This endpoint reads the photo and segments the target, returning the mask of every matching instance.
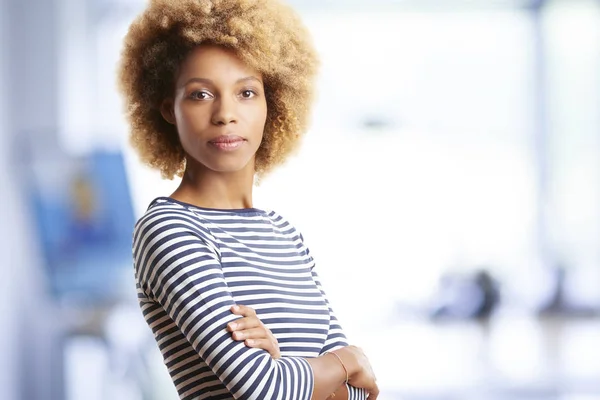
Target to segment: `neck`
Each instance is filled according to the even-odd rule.
[[[253,163],[249,163],[248,167],[239,171],[231,172],[215,172],[202,167],[198,168],[188,164],[181,182],[179,186],[171,196],[172,198],[202,207],[222,209],[232,209],[253,208],[252,196],[254,180],[254,167]]]

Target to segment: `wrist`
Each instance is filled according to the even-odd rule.
[[[345,367],[347,371],[349,379],[358,373],[360,368],[358,364],[357,358],[351,346],[347,346],[336,350],[332,352],[336,353],[339,356]]]

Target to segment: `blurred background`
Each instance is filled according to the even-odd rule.
[[[382,391],[381,399],[432,400],[600,400],[600,1],[580,0],[293,0],[313,35],[323,62],[312,126],[301,151],[256,188],[255,206],[276,209],[300,228],[315,257],[324,285],[351,342],[364,348],[373,363]],[[144,8],[144,0],[0,0],[0,349],[0,398],[4,400],[176,400],[176,393],[136,301],[130,247],[132,225],[155,196],[171,194],[178,182],[161,180],[159,174],[140,165],[127,143],[127,129],[115,83],[115,69],[127,25]]]

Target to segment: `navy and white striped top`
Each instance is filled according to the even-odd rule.
[[[345,336],[325,296],[314,268],[314,262],[299,232],[279,214],[258,209],[220,210],[202,208],[161,196],[154,200],[135,226],[133,241],[133,257],[139,304],[146,320],[153,333],[175,386],[181,399],[250,399],[307,400],[311,398],[314,384],[313,372],[305,358],[316,357],[324,353],[347,345]],[[272,332],[278,341],[282,357],[274,360],[265,350],[247,347],[242,341],[234,341],[226,328],[227,323],[240,318],[229,310],[234,303],[254,307],[259,318]],[[349,399],[366,399],[366,391],[349,386]]]

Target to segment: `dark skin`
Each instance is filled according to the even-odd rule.
[[[253,207],[252,194],[254,183],[255,155],[262,141],[267,113],[267,105],[262,74],[246,65],[232,52],[217,46],[202,45],[191,51],[181,64],[175,83],[173,95],[165,99],[161,106],[161,113],[167,122],[176,125],[180,141],[186,154],[186,168],[180,184],[171,197],[175,199],[202,207],[221,209],[240,209]],[[312,399],[323,400],[328,398],[347,399],[348,395],[344,382],[347,376],[342,363],[348,372],[350,385],[368,390],[370,400],[375,400],[379,393],[374,373],[368,360],[360,348],[353,346],[348,346],[334,351],[342,361],[330,354],[307,359],[313,371],[315,384]],[[234,305],[231,312],[242,317],[226,326],[235,341],[244,341],[246,346],[266,350],[274,360],[281,357],[277,340],[268,328],[259,319],[254,309],[241,305]]]
[[[181,183],[172,195],[175,199],[212,208],[235,209],[252,207],[252,196],[255,154],[261,144],[267,113],[267,106],[261,74],[247,67],[232,53],[214,46],[200,46],[191,52],[182,64],[175,85],[174,97],[166,98],[161,108],[162,115],[167,121],[177,126],[180,141],[186,154],[186,168]],[[224,150],[214,145],[214,141],[223,134],[242,138],[241,144],[233,150]]]

